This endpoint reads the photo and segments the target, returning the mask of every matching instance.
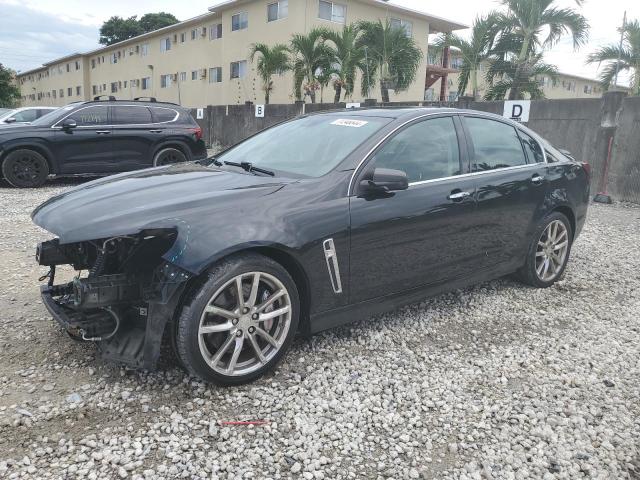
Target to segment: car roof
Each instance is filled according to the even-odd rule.
[[[119,105],[126,105],[128,106],[133,105],[156,106],[176,108],[187,108],[178,104],[170,102],[165,102],[153,100],[138,100],[134,99],[130,100],[118,99],[97,99],[99,100],[94,100],[75,102],[69,105],[87,105],[96,104]]]

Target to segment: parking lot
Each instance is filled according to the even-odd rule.
[[[39,301],[38,278],[46,272],[33,261],[35,245],[49,236],[30,222],[29,213],[38,204],[71,185],[58,182],[36,190],[16,190],[0,184],[0,270],[3,274],[0,300],[0,477],[13,478],[423,478],[516,479],[531,478],[640,478],[640,207],[592,205],[585,230],[575,245],[565,280],[546,290],[533,290],[507,278],[438,297],[308,339],[299,338],[276,372],[248,386],[225,389],[206,385],[189,377],[167,358],[155,373],[129,371],[99,360],[93,346],[74,342],[55,325]],[[224,425],[224,421],[263,420],[265,425]]]

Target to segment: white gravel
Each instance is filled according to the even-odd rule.
[[[156,373],[128,371],[98,359],[92,346],[79,344],[64,336],[38,301],[38,276],[45,272],[33,262],[34,245],[49,236],[31,224],[28,213],[40,202],[69,185],[60,183],[35,191],[19,191],[0,186],[0,270],[3,274],[0,302],[0,478],[134,478],[377,479],[448,478],[465,479],[640,478],[640,208],[620,205],[591,207],[589,222],[574,249],[565,280],[548,290],[535,290],[506,279],[448,294],[306,340],[300,339],[274,374],[246,387],[223,389],[203,384],[167,363]],[[266,420],[269,424],[257,426],[224,426],[223,421]]]

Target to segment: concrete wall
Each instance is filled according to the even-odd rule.
[[[600,99],[542,100],[532,102],[530,120],[527,125],[558,148],[568,150],[576,159],[590,163],[592,170],[592,190],[594,194],[607,188],[616,200],[640,203],[640,97],[628,97],[622,92],[608,92]],[[255,105],[235,105],[208,107],[205,111],[205,118],[199,121],[209,145],[216,144],[231,146],[267,127],[302,114],[345,107],[345,104],[293,104],[277,105],[266,105],[265,118],[255,118]],[[504,102],[474,102],[462,99],[456,103],[441,104],[434,102],[396,102],[387,106],[442,106],[472,109],[502,115]],[[612,145],[608,172],[605,172],[605,165],[609,152],[609,141]],[[197,110],[192,110],[195,118]]]

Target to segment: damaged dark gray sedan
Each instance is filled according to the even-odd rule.
[[[589,192],[589,167],[562,153],[527,128],[493,115],[446,109],[405,109],[337,112],[308,116],[275,126],[206,161],[161,167],[97,180],[56,196],[34,210],[33,221],[57,237],[38,246],[37,261],[50,269],[41,292],[46,308],[73,338],[96,343],[104,358],[139,368],[154,369],[164,340],[172,344],[186,371],[218,384],[238,384],[253,380],[275,366],[290,345],[296,333],[311,334],[438,293],[514,273],[526,284],[546,288],[563,276],[572,244],[585,222]],[[70,282],[56,284],[56,266],[69,265],[81,273]]]

